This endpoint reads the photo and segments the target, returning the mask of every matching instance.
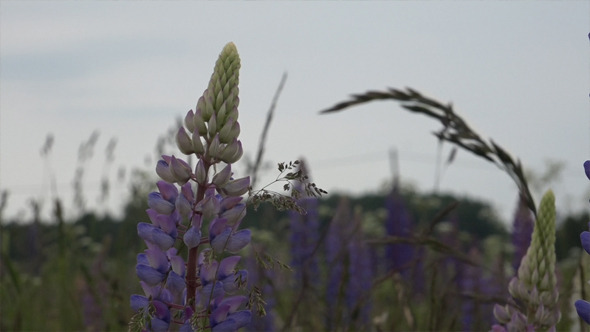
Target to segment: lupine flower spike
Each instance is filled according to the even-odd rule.
[[[553,330],[560,319],[560,312],[557,303],[559,294],[556,285],[555,264],[556,260],[555,251],[555,200],[553,192],[549,190],[541,200],[537,220],[534,226],[531,243],[518,269],[518,275],[509,282],[509,292],[511,297],[505,306],[495,305],[494,310],[494,316],[501,325],[494,325],[492,331],[518,331]]]
[[[587,324],[590,324],[590,302],[580,299],[575,302],[575,307],[579,317],[583,319]],[[590,255],[590,232],[587,231],[583,231],[580,236],[582,246],[585,251]],[[590,160],[588,160],[583,164],[586,176],[590,181]]]
[[[131,307],[137,312],[130,324],[130,330],[168,331],[176,324],[179,331],[234,331],[248,324],[251,318],[251,311],[241,309],[247,303],[247,297],[238,294],[247,281],[247,271],[237,269],[241,257],[235,254],[250,243],[250,230],[238,230],[246,211],[241,195],[249,191],[250,177],[235,179],[230,166],[242,157],[242,146],[238,138],[240,131],[238,120],[238,76],[240,61],[235,45],[230,43],[225,46],[218,59],[208,87],[198,101],[195,111],[190,110],[184,120],[184,127],[179,128],[176,138],[177,145],[182,154],[197,156],[197,163],[194,170],[181,157],[163,156],[156,166],[156,172],[162,180],[156,183],[159,191],[149,194],[147,215],[152,223],[138,223],[138,235],[145,241],[147,249],[138,255],[136,270],[145,295],[131,295]]]

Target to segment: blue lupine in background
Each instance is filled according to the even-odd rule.
[[[531,241],[531,235],[533,231],[534,222],[532,213],[528,207],[527,207],[525,199],[520,194],[518,202],[517,209],[514,216],[513,227],[511,239],[514,247],[514,252],[512,264],[514,271],[518,271],[519,266],[522,259],[526,253]]]
[[[373,267],[372,257],[368,246],[365,241],[362,229],[362,222],[360,214],[357,213],[350,222],[353,226],[353,231],[348,242],[348,253],[349,257],[348,276],[348,285],[346,289],[346,301],[350,322],[346,325],[354,330],[369,330],[372,305],[371,297],[373,277]]]
[[[346,245],[351,233],[350,230],[351,220],[349,203],[347,199],[342,199],[340,202],[329,227],[325,242],[327,274],[326,297],[326,330],[334,330],[346,321],[345,309],[342,305],[344,300],[346,267],[347,249]]]
[[[290,225],[291,265],[294,270],[297,287],[301,288],[304,284],[316,290],[320,282],[317,253],[320,238],[319,229],[319,212],[318,210],[319,202],[317,197],[308,197],[304,194],[296,203],[305,210],[305,214],[298,213],[297,211],[289,211]],[[306,174],[308,174],[305,163],[301,158],[298,168]],[[303,186],[298,180],[292,185],[300,192],[304,192]]]
[[[395,180],[390,194],[387,198],[386,203],[387,212],[386,227],[387,235],[404,238],[410,236],[412,231],[412,221],[403,198],[400,193],[398,180]],[[412,263],[414,259],[414,249],[411,244],[403,243],[386,244],[386,259],[388,272],[396,272],[401,274],[406,280],[410,278],[412,271]]]

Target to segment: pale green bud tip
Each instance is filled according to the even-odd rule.
[[[543,197],[540,204],[539,211],[539,220],[543,219],[549,222],[553,220],[553,227],[554,229],[555,213],[555,198],[554,194],[552,190],[548,190]]]
[[[199,102],[197,108],[202,110],[203,114],[203,120],[207,122],[208,128],[209,138],[214,137],[215,133],[219,132],[223,127],[230,116],[237,122],[237,109],[233,112],[239,103],[238,95],[239,91],[238,87],[239,77],[240,59],[235,44],[229,42],[221,52],[217,61],[207,89],[204,93],[203,97]],[[211,127],[210,118],[214,113],[216,116],[216,122]]]

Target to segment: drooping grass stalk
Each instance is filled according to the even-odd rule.
[[[467,124],[465,120],[454,111],[452,104],[445,105],[429,97],[424,96],[417,91],[409,88],[405,91],[390,88],[386,91],[370,91],[360,94],[353,94],[351,100],[341,102],[319,113],[325,114],[343,110],[350,107],[374,101],[389,100],[400,102],[402,107],[409,111],[426,115],[437,120],[442,124],[443,128],[434,134],[439,140],[449,142],[493,163],[508,173],[518,187],[525,200],[528,207],[536,214],[536,207],[521,165],[520,160],[514,160],[505,149],[491,140],[485,140]]]

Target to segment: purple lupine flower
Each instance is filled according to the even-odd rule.
[[[247,262],[246,264],[249,272],[248,283],[249,288],[252,289],[256,286],[261,289],[265,302],[264,306],[265,316],[254,315],[251,322],[246,328],[247,331],[258,332],[271,332],[277,330],[276,324],[276,314],[274,308],[276,305],[276,301],[274,297],[276,282],[276,274],[275,270],[266,268],[257,262],[256,255],[256,251],[262,252],[262,249],[256,249],[252,246],[251,254],[246,257]]]
[[[411,235],[412,222],[404,201],[399,191],[399,186],[396,180],[390,194],[386,200],[387,215],[386,224],[387,235],[404,238]],[[414,258],[414,249],[411,244],[401,243],[389,244],[385,247],[386,254],[387,269],[389,273],[394,272],[400,273],[405,279],[409,279],[411,274],[410,265]]]
[[[369,249],[363,238],[360,216],[356,215],[353,222],[355,230],[351,235],[352,237],[348,243],[349,264],[348,273],[348,285],[346,289],[346,301],[349,313],[349,317],[359,317],[348,323],[356,330],[364,330],[369,329],[371,310],[372,309],[370,296],[372,289],[373,273],[371,257]]]
[[[226,257],[226,253],[236,253],[250,243],[250,230],[238,229],[246,209],[241,196],[249,190],[249,177],[232,179],[231,165],[242,156],[242,146],[237,138],[239,133],[238,114],[238,71],[241,64],[234,44],[230,42],[222,51],[207,89],[197,103],[197,111],[188,111],[184,123],[185,127],[178,130],[176,141],[179,150],[186,155],[195,154],[198,160],[194,173],[187,162],[175,156],[162,156],[156,167],[156,172],[162,180],[157,182],[158,192],[149,193],[147,214],[151,223],[139,223],[137,227],[138,235],[146,242],[147,249],[137,256],[136,272],[145,295],[131,295],[130,305],[136,312],[129,329],[140,330],[168,331],[174,323],[184,332],[205,329],[216,331],[234,331],[248,324],[252,315],[249,310],[241,310],[247,299],[238,294],[240,289],[247,281],[247,271],[237,269],[240,256]]]
[[[326,264],[328,268],[328,274],[326,290],[326,330],[334,330],[338,327],[337,324],[346,320],[345,311],[341,304],[344,300],[345,290],[346,286],[344,282],[346,275],[346,267],[345,263],[348,253],[346,244],[351,235],[350,227],[351,223],[350,208],[348,200],[344,197],[339,204],[336,212],[330,224],[326,239]]]
[[[319,224],[318,207],[319,203],[317,198],[303,198],[298,201],[298,205],[305,209],[307,213],[302,215],[294,211],[289,211],[290,223],[291,264],[295,272],[295,277],[300,285],[307,282],[311,282],[311,284],[317,284],[319,272],[317,260],[315,252],[319,239]]]
[[[289,211],[290,223],[291,264],[295,272],[295,278],[299,286],[304,285],[317,285],[319,280],[319,271],[317,259],[315,253],[319,240],[319,218],[318,209],[319,203],[317,197],[304,197],[298,200],[298,205],[308,212],[304,215],[294,211]],[[302,184],[298,181],[294,186],[299,192],[303,191]],[[301,161],[299,168],[306,174],[305,162]]]
[[[518,206],[514,217],[512,237],[512,242],[515,248],[512,265],[515,271],[518,271],[519,266],[522,259],[526,253],[531,241],[531,237],[533,230],[534,222],[532,213],[528,207],[525,197],[519,196]]]
[[[463,269],[463,277],[459,286],[461,293],[466,294],[476,294],[479,290],[478,283],[482,280],[481,271],[478,267],[464,264]],[[462,316],[461,320],[462,330],[467,331],[472,331],[475,318],[476,305],[474,300],[471,298],[465,298],[462,302],[461,306]],[[469,254],[476,262],[480,257],[476,247],[472,247]]]

